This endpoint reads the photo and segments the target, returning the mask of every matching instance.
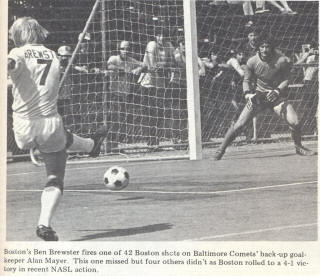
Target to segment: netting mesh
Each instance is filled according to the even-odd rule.
[[[174,146],[178,143],[187,142],[188,137],[185,66],[180,41],[184,39],[183,20],[183,0],[102,0],[94,13],[75,56],[63,86],[58,108],[63,116],[67,128],[74,132],[83,136],[88,136],[104,123],[111,128],[104,151],[116,151],[128,147],[143,148],[151,146]],[[203,1],[197,0],[198,54],[205,66],[205,75],[200,76],[200,89],[202,132],[203,142],[215,142],[222,138],[230,124],[238,117],[238,112],[232,104],[235,95],[241,95],[241,81],[230,69],[216,66],[227,62],[231,50],[246,41],[247,37],[246,25],[252,24],[262,30],[271,32],[279,41],[279,49],[296,62],[303,45],[313,46],[314,42],[318,42],[318,1],[295,1],[288,4],[299,13],[295,15],[282,15],[272,7],[271,14],[243,16],[242,5],[229,5],[226,1],[220,1],[219,5],[213,5],[211,1]],[[22,1],[9,1],[9,26],[15,17],[26,16],[33,16],[51,32],[46,45],[56,51],[61,45],[68,45],[74,50],[79,42],[79,35],[84,29],[95,2],[90,0],[73,1],[51,0],[43,1],[26,0]],[[318,54],[312,59],[307,59],[301,64],[293,67],[289,97],[301,119],[303,135],[316,136],[316,113],[318,101],[318,77],[316,72],[310,80],[305,77],[318,67]],[[257,117],[257,139],[288,137],[289,130],[286,124],[268,111]],[[150,63],[149,56],[145,55],[148,43],[156,40],[156,35],[159,31],[159,27],[164,27],[163,35],[168,42],[158,50],[157,65]],[[131,44],[126,54],[131,58],[125,64],[119,60],[120,44],[124,39]],[[8,110],[8,151],[19,153],[15,145],[11,130],[10,117],[12,111]],[[110,64],[117,65],[121,70],[111,69]],[[245,132],[238,140],[248,139]],[[252,139],[253,132],[249,128],[248,135]],[[147,52],[153,52],[152,44]],[[239,107],[243,105],[240,98]],[[171,56],[167,60],[164,56]]]
[[[299,12],[294,15],[284,15],[266,4],[267,8],[271,9],[270,13],[248,16],[243,16],[242,5],[229,5],[224,1],[220,1],[219,5],[208,5],[211,1],[197,1],[197,16],[200,55],[209,60],[216,59],[216,64],[225,64],[231,57],[231,50],[242,48],[244,55],[242,62],[243,65],[251,54],[245,52],[249,34],[252,30],[271,34],[278,42],[277,49],[292,59],[293,65],[299,60],[298,56],[302,55],[302,45],[308,45],[314,49],[318,50],[318,2],[289,2],[293,9]],[[200,82],[201,88],[202,136],[206,142],[216,138],[223,137],[231,123],[235,121],[240,111],[232,104],[232,100],[238,101],[238,108],[242,108],[244,104],[242,90],[241,79],[234,69],[226,69],[217,65],[212,69],[208,69]],[[294,65],[291,74],[291,82],[288,99],[294,106],[301,120],[303,135],[316,135],[316,115],[318,100],[318,77],[315,71],[311,80],[306,80],[306,70],[317,71],[318,61],[318,53],[314,57],[314,63],[310,60],[305,60],[303,65]],[[256,139],[288,137],[289,127],[271,111],[267,111],[257,116],[256,133]],[[254,136],[252,123],[238,140],[251,140]],[[253,8],[256,3],[252,2]],[[212,58],[209,53],[213,53]]]
[[[187,119],[185,65],[179,66],[175,59],[177,55],[177,41],[179,36],[183,36],[183,6],[181,1],[100,1],[81,43],[63,88],[72,91],[70,109],[64,115],[67,125],[73,132],[83,135],[94,132],[99,125],[106,124],[109,128],[109,134],[106,147],[106,151],[130,145],[136,147],[159,146],[187,139]],[[122,44],[127,46],[126,50],[122,50]],[[160,32],[163,40],[159,41]]]

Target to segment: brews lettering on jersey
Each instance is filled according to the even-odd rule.
[[[14,101],[12,107],[15,116],[23,118],[34,119],[41,118],[57,114],[57,105],[60,71],[60,64],[55,52],[41,45],[33,44],[28,44],[18,48],[13,48],[7,57],[13,59],[16,63],[15,68],[8,71],[13,83],[13,89]]]

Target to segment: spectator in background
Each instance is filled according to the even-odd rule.
[[[73,109],[75,124],[75,132],[85,135],[94,131],[95,124],[91,123],[96,120],[96,112],[91,112],[96,109],[97,103],[101,102],[102,80],[102,74],[96,74],[100,71],[96,66],[96,60],[97,56],[91,42],[91,33],[79,33],[78,40],[80,44],[72,66],[72,73],[71,77],[72,81],[72,91]]]
[[[299,65],[303,66],[303,78],[304,86],[302,87],[300,92],[301,96],[301,105],[303,112],[301,121],[303,121],[307,129],[305,130],[310,134],[314,134],[317,130],[317,118],[318,96],[318,76],[319,56],[319,52],[318,43],[314,42],[314,43],[302,45],[302,52],[298,55],[296,55],[297,60],[294,65]]]
[[[238,111],[240,108],[239,104],[244,101],[241,100],[245,100],[244,99],[241,87],[241,83],[244,76],[244,71],[243,66],[241,66],[242,63],[244,58],[244,54],[242,50],[243,49],[236,49],[230,51],[230,57],[227,61],[226,64],[230,66],[231,72],[232,73],[231,78],[231,88],[234,92],[234,95],[231,101],[232,104],[234,108]]]
[[[278,9],[281,13],[282,14],[294,15],[298,13],[294,11],[289,7],[289,6],[286,0],[274,1],[268,0],[267,2],[269,3]],[[257,3],[257,8],[256,13],[263,13],[268,11],[270,10],[265,9],[265,1],[256,1]]]
[[[316,43],[311,44],[313,45],[308,44],[304,44],[302,47],[302,51],[300,54],[296,55],[297,60],[294,65],[297,65],[304,64],[303,70],[304,74],[304,78],[303,79],[306,84],[314,80],[317,74],[318,70],[319,55],[319,51],[318,47]]]
[[[206,69],[206,75],[204,81],[200,83],[201,88],[200,97],[201,113],[201,117],[202,125],[201,123],[202,133],[202,141],[207,142],[215,135],[219,136],[218,131],[217,126],[220,125],[225,116],[224,109],[221,105],[220,97],[222,92],[226,91],[226,87],[228,86],[225,81],[224,74],[225,70],[227,70],[229,66],[223,61],[218,53],[218,48],[214,47],[209,51],[209,57],[201,58],[204,64]]]
[[[161,133],[160,129],[164,127],[164,111],[165,107],[164,104],[166,95],[165,94],[165,89],[170,79],[171,73],[171,69],[174,64],[174,48],[172,44],[168,39],[169,37],[169,33],[167,29],[158,26],[155,30],[155,39],[147,43],[143,61],[143,65],[148,69],[148,72],[142,73],[139,81],[142,87],[143,101],[145,108],[145,116],[147,127],[147,134],[148,138],[147,145],[157,148],[159,144]]]
[[[71,123],[71,116],[72,112],[71,103],[71,90],[72,88],[70,74],[69,72],[68,75],[65,80],[63,85],[60,90],[57,104],[58,108],[58,113],[62,116],[65,126],[68,127]],[[72,50],[70,46],[60,46],[57,51],[59,60],[60,60],[60,69],[61,75],[60,80],[61,80],[70,60],[70,59],[72,55]]]
[[[251,2],[250,0],[247,1],[243,0],[244,1],[238,0],[224,0],[227,4],[232,5],[242,5],[244,15],[246,16],[250,15],[254,15],[254,13]],[[209,5],[218,5],[223,3],[223,0],[213,0],[209,2]]]
[[[172,136],[174,143],[179,143],[187,139],[187,116],[186,112],[187,108],[187,99],[186,89],[187,85],[186,80],[186,63],[185,42],[184,37],[180,37],[177,42],[178,47],[174,50],[174,60],[175,64],[171,71],[170,86],[171,95],[169,98],[169,104],[172,108],[172,125],[170,126],[173,130],[172,132]],[[203,62],[198,56],[199,77],[205,77],[205,67]],[[182,133],[181,132],[182,130],[186,130]]]
[[[247,30],[245,31],[247,38],[246,42],[241,46],[244,52],[244,62],[245,62],[251,57],[255,55],[257,51],[257,41],[259,36],[258,33],[259,33],[257,29],[253,26],[245,29]]]
[[[106,118],[111,125],[110,126],[109,136],[110,145],[107,145],[107,149],[113,148],[117,147],[118,142],[130,142],[129,135],[133,133],[133,119],[132,110],[134,102],[134,85],[143,69],[143,63],[129,56],[130,49],[130,45],[129,41],[123,40],[118,45],[118,50],[119,54],[110,56],[107,62],[107,72],[106,72],[110,79],[109,93],[107,93],[107,97],[104,102],[105,106],[105,113],[108,113],[110,118]]]
[[[177,70],[173,70],[173,74],[171,74],[171,78],[170,82],[173,83],[180,81],[181,82],[181,80],[185,82],[186,80],[186,71],[185,73],[186,67],[186,66],[185,43],[184,38],[180,38],[179,40],[178,38],[178,47],[175,49],[174,54],[174,59]],[[200,77],[204,77],[206,73],[205,67],[204,63],[200,57],[198,57],[199,78]],[[183,86],[186,87],[185,83],[180,83],[179,87]]]
[[[89,42],[91,38],[90,34],[88,33],[87,32],[84,36],[83,33],[80,33],[78,37],[79,44],[80,42],[79,49],[77,55],[76,66],[75,64],[74,69],[80,72],[85,73],[89,73],[89,67],[91,63],[91,61],[89,55]]]

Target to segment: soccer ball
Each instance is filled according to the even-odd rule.
[[[104,183],[107,189],[112,190],[121,190],[127,187],[129,183],[129,174],[125,168],[117,166],[113,166],[109,168],[108,168],[104,175]]]

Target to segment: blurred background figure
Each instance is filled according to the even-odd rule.
[[[59,92],[58,103],[57,101],[58,109],[58,113],[62,116],[65,126],[68,127],[72,122],[72,101],[71,103],[72,95],[72,84],[70,75],[71,71],[70,71],[66,77],[64,83]],[[59,47],[57,51],[58,57],[60,61],[60,69],[61,75],[60,80],[61,80],[63,76],[71,58],[72,54],[72,50],[70,46],[66,46],[64,45]]]
[[[110,129],[109,133],[110,137],[106,140],[111,144],[107,146],[107,150],[118,147],[118,142],[124,143],[128,143],[132,142],[133,134],[133,117],[132,113],[135,96],[135,87],[134,85],[143,69],[143,63],[130,56],[130,52],[131,46],[129,41],[123,40],[118,45],[118,54],[110,56],[107,62],[107,74],[109,77],[109,93],[107,93],[104,104],[105,113],[109,114],[108,118],[108,123],[110,123]]]
[[[155,148],[157,150],[164,127],[164,120],[165,98],[169,95],[166,95],[166,88],[170,80],[171,74],[171,70],[174,66],[174,47],[169,39],[170,35],[168,29],[158,26],[154,30],[155,38],[148,42],[146,48],[143,60],[143,64],[147,69],[147,73],[142,73],[139,82],[141,84],[142,90],[144,110],[144,116],[142,124],[146,126],[144,136],[148,136],[147,145]]]
[[[256,1],[257,3],[257,8],[256,13],[262,13],[270,11],[267,9],[265,9],[265,2],[269,3],[278,9],[281,13],[282,14],[294,15],[298,13],[297,12],[292,10],[289,6],[286,0],[274,1],[269,0],[267,1]]]

